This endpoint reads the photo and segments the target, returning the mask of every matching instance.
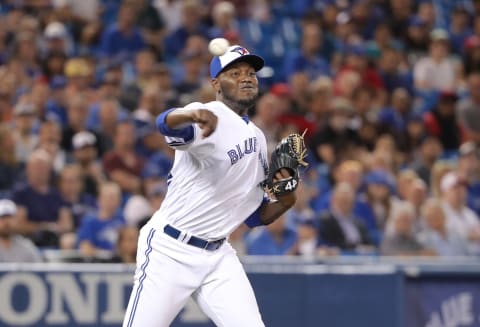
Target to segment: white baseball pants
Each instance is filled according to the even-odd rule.
[[[214,251],[204,250],[181,242],[165,234],[162,229],[154,229],[148,224],[141,229],[138,245],[137,258],[137,266],[134,279],[134,284],[122,327],[164,327],[169,326],[191,296],[208,317],[218,326],[237,327],[259,327],[264,326],[251,285],[241,264],[233,248],[226,242],[218,249]]]

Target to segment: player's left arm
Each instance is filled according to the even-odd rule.
[[[275,197],[276,201],[263,201],[262,205],[256,211],[253,216],[247,219],[246,224],[251,227],[259,224],[267,225],[273,222],[296,203],[296,191],[299,181],[299,167],[305,167],[309,164],[304,160],[307,153],[304,140],[305,131],[302,135],[295,133],[283,138],[272,153],[268,174],[264,184],[270,193]],[[257,224],[252,224],[255,220]]]
[[[258,226],[271,224],[273,222],[294,205],[296,201],[296,193],[297,192],[293,191],[282,195],[277,195],[275,200],[271,200],[267,197],[265,197],[263,202],[259,207],[245,222],[248,226],[252,228]],[[279,180],[291,177],[290,172],[286,169],[280,169],[276,174],[276,180]]]

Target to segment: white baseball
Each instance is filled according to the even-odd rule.
[[[229,44],[228,40],[224,38],[215,38],[210,41],[208,48],[210,53],[215,56],[220,56],[222,55],[228,50]]]

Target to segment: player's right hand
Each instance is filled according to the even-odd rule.
[[[203,137],[207,137],[212,134],[215,130],[217,125],[217,120],[218,120],[217,116],[210,111],[206,109],[200,109],[192,111],[191,116],[192,120],[202,129],[202,135]]]

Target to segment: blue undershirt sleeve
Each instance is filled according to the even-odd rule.
[[[167,110],[163,112],[157,117],[156,122],[157,128],[161,134],[172,139],[167,140],[168,144],[173,146],[185,144],[189,143],[193,140],[194,136],[194,126],[190,125],[183,127],[174,129],[169,127],[166,123],[166,118],[169,113],[177,108],[173,108]]]
[[[262,201],[262,202],[258,208],[246,219],[244,223],[249,227],[252,228],[265,225],[262,222],[260,217],[261,209],[263,205],[270,202],[269,198],[265,195]]]

